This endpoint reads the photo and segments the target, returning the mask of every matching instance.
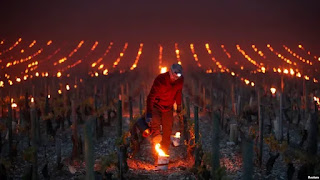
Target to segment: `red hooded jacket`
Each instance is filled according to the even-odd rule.
[[[169,72],[167,72],[157,76],[153,83],[152,87],[149,94],[147,98],[147,114],[151,114],[152,112],[153,107],[155,107],[164,112],[171,110],[175,101],[177,105],[181,105],[181,96],[184,79],[183,76],[177,80],[173,82],[171,82]]]

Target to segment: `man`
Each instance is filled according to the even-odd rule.
[[[181,113],[181,96],[184,78],[182,75],[182,69],[181,65],[177,64],[173,64],[168,72],[158,75],[155,79],[149,94],[147,98],[147,102],[146,121],[151,128],[152,136],[152,140],[154,144],[160,143],[160,147],[167,155],[170,144],[170,136],[172,132],[173,116],[173,106],[175,102],[177,105],[177,113]],[[162,125],[162,137],[160,130],[160,125]]]

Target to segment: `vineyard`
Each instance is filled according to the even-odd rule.
[[[21,39],[0,39],[0,154],[0,179],[305,179],[309,176],[320,176],[320,123],[319,119],[320,99],[320,52],[303,44],[259,43],[219,44],[215,42],[196,43],[176,42],[153,43],[79,40],[80,41],[30,40]],[[178,146],[171,145],[168,170],[158,170],[152,162],[152,149],[150,137],[144,139],[134,126],[138,119],[145,116],[146,100],[154,80],[158,74],[167,72],[172,63],[182,64],[184,79],[182,109],[181,115],[174,113],[173,135],[179,131]]]

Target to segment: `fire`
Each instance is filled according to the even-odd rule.
[[[180,134],[182,134],[180,132],[176,132],[176,133],[174,137],[176,138],[180,138]]]
[[[157,152],[159,155],[159,156],[168,157],[170,156],[168,155],[161,149],[160,150],[160,145],[158,142],[155,146],[155,148]]]
[[[11,106],[12,108],[16,108],[17,106],[16,102],[15,104],[14,102]]]
[[[167,67],[161,67],[161,69],[160,73],[162,74],[167,72]]]
[[[276,93],[276,88],[272,87],[273,88],[270,88],[271,93],[274,94]]]

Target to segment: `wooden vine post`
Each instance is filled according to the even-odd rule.
[[[12,143],[13,139],[12,134],[12,110],[11,103],[9,103],[8,106],[8,116],[7,123],[8,133],[9,147],[8,145],[9,149],[9,153],[10,159],[11,161],[13,157],[11,156],[13,156],[12,151]]]
[[[212,157],[211,168],[212,166],[211,172],[213,177],[214,177],[215,173],[220,166],[220,151],[219,143],[220,143],[219,139],[220,127],[219,128],[220,113],[213,110],[212,113],[211,117],[212,121],[212,127],[213,125],[212,132]]]
[[[195,167],[199,167],[201,162],[200,163],[199,150],[199,125],[198,110],[198,106],[195,105],[194,108],[194,118],[195,126],[194,124],[195,139],[195,143],[196,147],[195,152]]]
[[[86,172],[86,180],[90,180],[95,179],[94,176],[94,158],[93,145],[92,130],[92,126],[95,119],[95,117],[91,115],[87,118],[87,119],[85,123],[84,136],[85,134],[85,154]]]
[[[263,136],[264,126],[263,128],[264,119],[263,115],[264,110],[264,106],[261,105],[260,92],[258,89],[258,111],[259,127],[259,144],[260,142],[259,147],[259,165],[261,169],[262,163],[263,147]]]
[[[38,144],[37,139],[38,141],[37,134],[37,127],[36,123],[37,119],[36,114],[36,109],[34,103],[35,102],[32,102],[31,111],[30,110],[31,122],[31,136],[33,151],[33,155],[32,172],[32,178],[33,180],[37,180],[38,178],[38,168],[37,159]]]

